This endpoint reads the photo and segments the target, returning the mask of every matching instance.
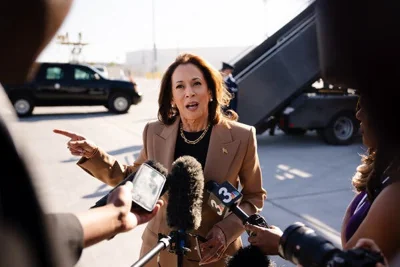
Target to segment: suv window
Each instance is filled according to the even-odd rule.
[[[77,80],[93,80],[95,79],[94,74],[92,71],[80,68],[75,68],[74,71],[74,79]]]
[[[46,70],[46,79],[49,80],[60,80],[62,79],[64,75],[64,71],[59,67],[48,67]]]

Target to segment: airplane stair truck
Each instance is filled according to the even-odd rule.
[[[254,126],[257,130],[257,134],[261,134],[269,129],[272,135],[276,125],[286,134],[297,135],[303,134],[309,130],[316,130],[326,143],[334,145],[346,145],[351,143],[358,132],[359,124],[355,117],[355,111],[358,97],[354,94],[354,90],[338,88],[332,89],[325,88],[319,89],[313,86],[321,79],[319,64],[314,7],[316,3],[311,3],[308,7],[279,30],[259,45],[233,63],[235,68],[233,75],[239,86],[238,99],[238,107],[239,121]]]

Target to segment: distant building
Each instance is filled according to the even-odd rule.
[[[186,48],[164,49],[157,49],[157,72],[161,74],[165,71],[168,66],[172,63],[179,54],[187,52],[201,56],[205,59],[217,69],[221,68],[222,61],[231,62],[246,51],[248,51],[249,47],[205,47],[201,48]],[[131,70],[136,75],[143,76],[154,71],[154,52],[151,50],[144,50],[129,52],[127,53],[125,66]]]

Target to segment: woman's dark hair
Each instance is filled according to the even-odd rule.
[[[223,107],[226,107],[231,99],[231,95],[226,88],[224,81],[220,72],[215,69],[206,61],[200,57],[189,53],[185,53],[178,56],[174,62],[169,66],[162,78],[158,102],[159,103],[158,120],[167,125],[171,125],[175,120],[177,115],[179,115],[179,111],[171,106],[172,94],[172,75],[178,66],[184,64],[192,64],[200,69],[206,81],[207,86],[211,93],[213,101],[209,102],[209,120],[212,124],[216,124],[220,122],[226,122],[230,120],[236,121],[238,117],[237,113],[230,109],[227,113],[223,111]]]
[[[373,167],[369,174],[366,186],[368,197],[372,202],[375,199],[382,186],[382,180],[385,179],[389,172],[394,171],[393,167],[390,171],[389,166],[398,167],[393,163],[398,162],[398,155],[400,151],[400,144],[398,136],[397,122],[400,117],[400,110],[398,107],[399,92],[390,90],[391,88],[387,88],[382,84],[380,90],[377,88],[367,88],[363,90],[360,90],[360,103],[367,117],[373,135],[376,140],[377,147],[374,148]],[[391,177],[391,179],[395,179],[395,177]]]

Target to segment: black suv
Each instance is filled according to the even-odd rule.
[[[141,102],[142,98],[142,94],[137,91],[136,84],[128,81],[116,80],[105,78],[101,73],[91,66],[82,64],[60,63],[38,63],[36,74],[30,82],[19,85],[11,85],[3,84],[6,92],[13,104],[18,116],[22,117],[31,115],[35,106],[73,106],[96,105],[103,105],[112,112],[117,113],[126,113],[132,104],[137,104]]]

